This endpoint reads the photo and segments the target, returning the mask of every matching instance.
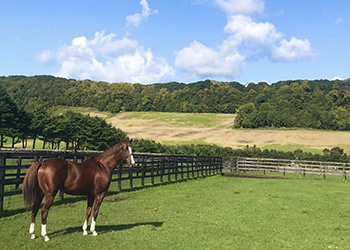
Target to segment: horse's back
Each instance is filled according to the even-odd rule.
[[[44,193],[51,192],[56,192],[59,190],[72,195],[86,195],[99,193],[104,191],[109,188],[110,176],[106,173],[104,169],[92,159],[86,161],[81,163],[75,163],[57,158],[50,158],[50,159],[43,161],[38,173],[38,180],[41,188]]]

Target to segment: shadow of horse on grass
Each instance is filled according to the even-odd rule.
[[[121,231],[129,229],[140,226],[152,226],[154,229],[163,225],[163,222],[146,222],[142,223],[127,224],[113,225],[97,225],[96,228],[98,231],[100,235],[108,232],[115,231]],[[64,229],[59,230],[51,233],[49,235],[53,236],[57,236],[70,234],[75,233],[81,233],[82,235],[82,229],[81,225],[76,227],[71,227]]]

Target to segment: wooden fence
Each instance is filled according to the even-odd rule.
[[[327,175],[334,175],[343,176],[343,180],[346,180],[346,178],[350,173],[350,163],[330,162],[311,161],[295,160],[278,159],[258,158],[250,158],[237,157],[228,159],[224,163],[224,170],[235,172],[235,173],[252,171],[258,174],[260,173],[273,172],[281,173],[284,175],[287,173],[297,173],[301,176],[305,176],[307,174],[317,174],[324,178]]]
[[[214,175],[222,172],[223,164],[221,157],[192,156],[176,155],[144,154],[135,152],[134,157],[136,162],[135,166],[130,168],[122,165],[117,166],[112,176],[112,182],[118,182],[118,190],[122,191],[122,183],[128,182],[129,187],[134,187],[134,180],[140,179],[141,186],[145,186],[145,180],[149,181],[154,186],[156,176],[161,183]],[[72,151],[36,150],[20,150],[0,149],[0,212],[3,212],[3,205],[4,197],[21,194],[21,187],[26,171],[33,162],[39,160],[41,161],[50,158],[61,158],[75,162],[79,162],[99,153],[99,151],[80,151],[76,152]]]

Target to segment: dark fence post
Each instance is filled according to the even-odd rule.
[[[205,157],[205,163],[204,161],[205,171],[205,176],[208,176],[208,163],[207,165],[209,158],[207,157]]]
[[[184,159],[186,158],[182,156],[181,158],[180,156],[180,166],[181,176],[181,180],[184,180],[184,166],[183,168],[184,164]]]
[[[154,159],[152,155],[151,157],[151,167],[150,165],[151,171],[151,184],[154,185]]]
[[[171,180],[171,157],[169,156],[168,155],[166,163],[167,165],[168,180],[169,183]]]
[[[118,190],[121,191],[122,189],[122,183],[121,185],[122,179],[122,164],[120,164],[117,166],[118,182]]]
[[[133,168],[132,167],[128,167],[129,176],[130,184],[130,188],[133,188]]]
[[[178,159],[176,156],[174,157],[173,158],[174,161],[173,161],[175,173],[175,181],[179,180],[178,179]]]
[[[141,165],[141,172],[142,170],[141,175],[141,185],[143,186],[145,185],[144,180],[145,182],[146,167],[144,161],[145,161],[145,157],[139,157],[141,158],[138,158],[142,160]]]
[[[200,163],[201,177],[205,176],[204,175],[204,162],[203,157],[201,160],[200,158]]]
[[[199,178],[200,174],[200,159],[197,155],[195,158],[195,167],[197,175],[197,178]]]
[[[160,170],[160,182],[163,183],[163,178],[165,170],[164,159],[161,155],[157,160],[158,160],[158,165],[161,169]]]
[[[6,161],[6,157],[4,156],[0,156],[0,212],[4,211],[3,210],[4,192],[5,171]]]
[[[18,189],[20,184],[19,180],[20,181],[21,168],[22,164],[22,158],[20,155],[18,158],[18,163],[17,165],[18,167],[16,175],[16,189]]]

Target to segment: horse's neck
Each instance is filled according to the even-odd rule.
[[[95,159],[97,161],[103,166],[110,172],[113,171],[116,166],[119,165],[120,161],[120,158],[118,157],[116,157],[116,153],[106,153],[106,150],[105,152],[100,154],[101,155],[96,156]]]

